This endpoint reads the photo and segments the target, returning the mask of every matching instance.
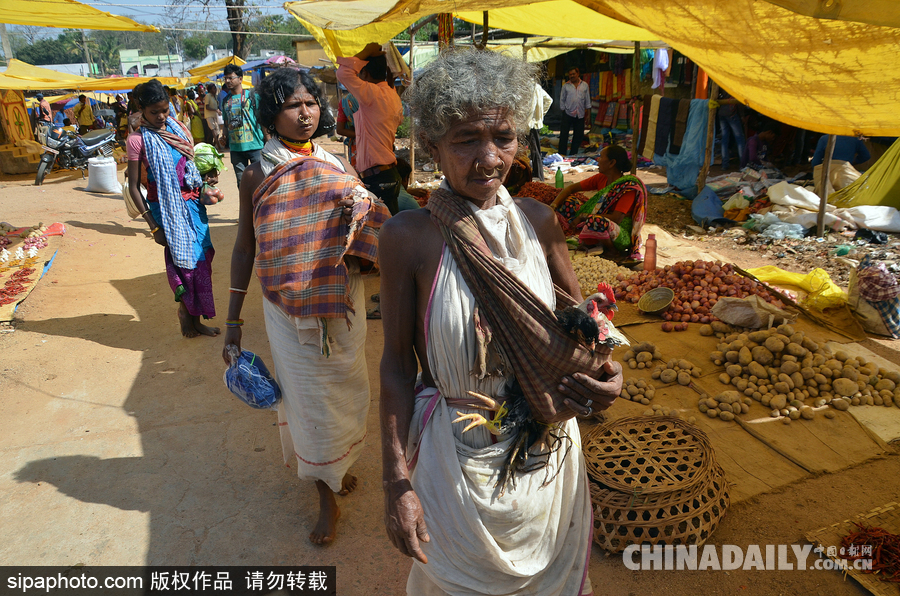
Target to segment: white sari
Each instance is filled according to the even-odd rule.
[[[477,354],[473,318],[474,298],[448,249],[445,245],[426,314],[427,356],[438,389],[425,388],[417,396],[410,432],[409,454],[416,453],[411,482],[421,502],[431,540],[421,545],[429,564],[414,563],[406,590],[410,596],[495,594],[508,595],[575,596],[592,593],[586,571],[592,528],[592,513],[578,426],[573,419],[562,425],[572,444],[551,454],[547,469],[516,476],[516,485],[500,497],[496,480],[515,437],[493,437],[482,425],[462,435],[466,422],[453,424],[458,412],[476,411],[449,406],[443,398],[465,398],[468,389],[494,396],[504,395],[508,379],[491,376],[480,381],[470,373]],[[495,256],[552,308],[556,300],[548,268],[537,236],[526,217],[502,186],[497,206],[475,213],[480,229]],[[556,474],[546,487],[541,485]]]

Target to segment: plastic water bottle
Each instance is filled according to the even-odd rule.
[[[648,236],[645,248],[645,253],[643,267],[645,271],[652,271],[656,269],[657,253],[657,242],[655,238],[655,234],[648,234]]]
[[[560,167],[558,167],[556,172],[555,179],[555,187],[558,189],[562,189],[564,186],[564,177],[562,171]]]

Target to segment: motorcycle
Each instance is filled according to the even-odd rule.
[[[52,126],[47,132],[46,145],[42,145],[44,151],[36,173],[35,185],[42,185],[45,177],[52,169],[55,163],[62,169],[81,170],[83,177],[90,158],[98,156],[111,157],[116,144],[115,131],[107,129],[94,130],[82,136],[57,126]]]

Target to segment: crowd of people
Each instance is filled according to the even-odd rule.
[[[511,418],[465,432],[466,422],[453,414],[478,412],[468,392],[475,391],[502,408],[524,399],[516,366],[491,366],[508,347],[486,341],[484,329],[517,314],[485,303],[479,288],[500,282],[520,288],[528,307],[552,313],[559,300],[583,300],[568,257],[563,228],[576,228],[600,243],[630,255],[638,249],[647,191],[628,175],[619,147],[604,149],[600,174],[579,188],[599,190],[589,204],[575,205],[562,193],[553,209],[534,200],[513,198],[504,185],[534,124],[546,111],[534,65],[497,53],[469,49],[446,52],[428,66],[405,93],[422,146],[443,171],[445,178],[423,210],[406,190],[412,167],[394,153],[394,136],[404,113],[381,47],[371,43],[354,57],[340,58],[337,77],[349,92],[336,120],[318,83],[305,71],[283,67],[264,77],[252,92],[242,88],[243,70],[232,64],[225,68],[221,98],[213,85],[175,94],[154,79],[115,101],[121,129],[126,136],[128,189],[163,256],[183,336],[219,336],[220,329],[203,323],[216,315],[212,281],[213,248],[206,211],[206,190],[225,168],[217,147],[227,146],[239,189],[239,220],[231,260],[223,359],[241,347],[244,305],[255,273],[262,294],[263,320],[246,324],[264,324],[282,397],[277,413],[284,460],[317,489],[320,513],[308,536],[315,545],[335,541],[340,513],[337,496],[350,494],[359,482],[350,469],[366,447],[370,384],[365,358],[367,321],[362,274],[380,270],[385,346],[381,362],[381,441],[386,529],[392,545],[415,560],[408,582],[408,594],[484,593],[591,594],[586,571],[592,531],[590,500],[576,416],[608,408],[622,388],[621,369],[602,348],[590,356],[597,365],[589,368],[561,356],[563,374],[551,377],[561,417],[549,425],[551,439],[528,446],[530,456],[545,460],[544,472],[515,472],[515,482],[503,489],[498,480],[523,428]],[[314,140],[338,126],[353,139],[352,162],[330,153]],[[53,112],[40,103],[40,120],[47,121]],[[79,124],[91,104],[80,101]]]

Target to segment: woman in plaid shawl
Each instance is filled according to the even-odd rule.
[[[581,596],[593,593],[587,575],[592,529],[590,500],[576,415],[608,408],[622,385],[621,367],[609,360],[607,351],[594,375],[579,373],[553,378],[549,391],[557,393],[562,415],[553,430],[568,446],[534,455],[548,460],[544,470],[516,473],[514,485],[504,490],[497,482],[517,439],[499,423],[465,428],[479,414],[492,417],[468,391],[489,396],[481,405],[502,413],[499,404],[513,400],[515,382],[526,377],[506,367],[511,362],[495,349],[491,338],[507,334],[496,325],[518,317],[512,305],[505,314],[483,297],[497,280],[521,293],[532,309],[551,313],[556,303],[554,284],[581,301],[563,235],[552,209],[532,199],[513,199],[502,185],[526,133],[537,67],[519,59],[488,51],[456,50],[443,53],[417,77],[407,96],[421,141],[444,172],[446,180],[432,194],[427,208],[400,212],[386,223],[380,236],[381,298],[385,348],[381,365],[381,402],[383,477],[388,537],[397,549],[414,559],[406,593],[417,596],[465,594]],[[532,338],[525,332],[518,340],[526,344]],[[546,354],[546,359],[565,359],[557,354]]]
[[[376,262],[378,227],[390,215],[383,203],[373,201],[356,177],[346,173],[340,161],[312,141],[334,125],[322,90],[307,73],[284,67],[267,76],[256,89],[258,121],[272,136],[262,149],[262,159],[248,167],[241,180],[239,226],[232,256],[231,291],[223,356],[228,363],[227,347],[241,345],[241,312],[254,269],[262,290],[265,322],[277,380],[284,396],[277,411],[285,464],[297,466],[298,477],[314,482],[318,495],[319,517],[308,537],[315,545],[333,542],[340,510],[334,494],[346,495],[355,489],[358,479],[348,471],[364,448],[370,396],[364,348],[366,335],[365,298],[360,271]]]
[[[164,248],[168,281],[179,305],[178,316],[184,337],[217,336],[220,329],[201,324],[200,318],[213,318],[215,314],[211,276],[211,265],[215,252],[212,245],[205,206],[199,200],[201,178],[193,161],[194,153],[190,132],[169,113],[169,96],[160,82],[154,79],[135,89],[134,95],[142,110],[135,115],[135,131],[127,137],[128,170],[127,175],[130,192],[149,227],[154,240]],[[146,198],[140,192],[140,184],[146,184]]]
[[[619,145],[610,145],[602,150],[598,160],[599,173],[591,178],[569,185],[563,189],[551,205],[567,235],[577,235],[582,244],[589,246],[600,245],[613,257],[640,258],[641,238],[640,232],[645,220],[647,191],[642,181],[632,175],[623,175],[631,166],[627,151]],[[576,191],[597,191],[587,202],[569,196]]]

